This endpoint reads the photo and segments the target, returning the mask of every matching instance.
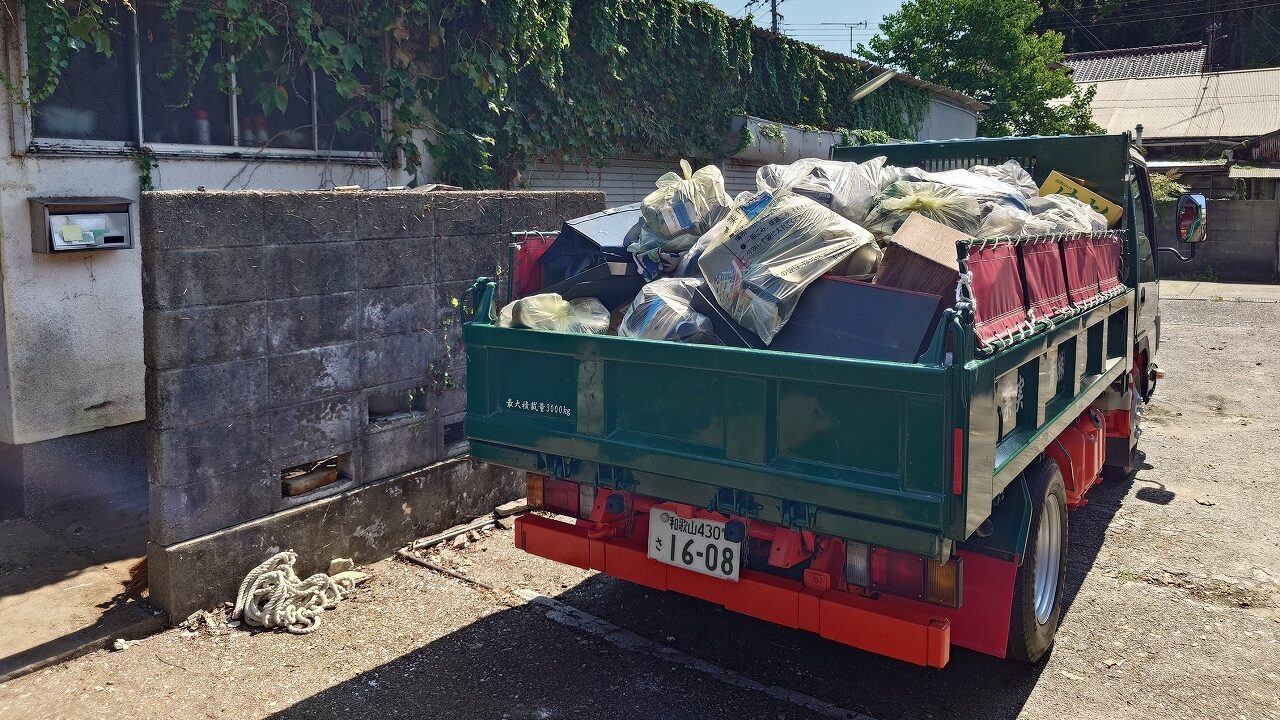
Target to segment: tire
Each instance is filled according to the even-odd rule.
[[[1027,663],[1038,663],[1052,647],[1062,610],[1066,573],[1068,522],[1064,480],[1056,463],[1046,459],[1032,465],[1024,474],[1033,508],[1026,551],[1015,581],[1007,654],[1009,659]]]

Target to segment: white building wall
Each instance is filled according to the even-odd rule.
[[[25,154],[26,114],[5,95],[4,106],[13,110],[0,113],[0,136],[6,144],[0,170],[0,443],[23,444],[141,420],[145,415],[140,249],[87,251],[60,255],[32,253],[28,198],[48,196],[119,196],[136,200],[139,195],[138,169],[128,157],[87,155],[56,157]],[[389,177],[379,165],[301,160],[194,159],[162,156],[152,174],[157,189],[194,189],[201,185],[211,189],[311,189],[348,184],[376,187],[403,183],[403,177]]]
[[[978,120],[976,113],[934,96],[931,101],[916,140],[972,139],[976,137]]]

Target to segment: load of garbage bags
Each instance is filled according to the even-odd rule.
[[[721,171],[711,164],[694,172],[688,161],[658,179],[655,190],[639,203],[568,223],[573,226],[574,252],[582,254],[579,274],[543,271],[543,288],[557,290],[512,300],[498,315],[499,326],[703,344],[728,344],[752,347],[811,347],[793,336],[779,339],[808,289],[815,281],[859,283],[870,289],[851,293],[828,284],[815,297],[858,297],[878,311],[859,315],[859,322],[872,326],[896,297],[883,293],[908,293],[937,298],[937,313],[951,301],[945,288],[953,286],[955,237],[945,236],[991,238],[1106,231],[1109,216],[1068,194],[1042,194],[1030,173],[1016,161],[935,172],[889,165],[883,156],[859,163],[811,159],[759,168],[755,191],[729,198]],[[890,318],[860,341],[911,347],[919,338],[895,338],[893,328],[911,326],[914,332],[931,332],[928,325]],[[806,333],[822,325],[821,316],[843,312],[841,308],[814,308],[811,303],[801,309]],[[884,272],[889,250],[895,250],[893,272]],[[1055,173],[1058,188],[1076,180]],[[634,265],[618,262],[623,247]],[[883,347],[872,356],[895,355]],[[841,337],[852,337],[848,327],[840,328]],[[597,297],[619,304],[606,307]]]

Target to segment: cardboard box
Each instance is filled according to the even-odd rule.
[[[881,263],[873,280],[873,284],[946,297],[948,306],[953,303],[959,275],[957,242],[970,239],[969,235],[927,218],[914,212],[903,223],[890,240]]]
[[[1109,228],[1115,228],[1123,216],[1123,208],[1118,204],[1088,188],[1083,180],[1063,174],[1055,170],[1051,172],[1040,188],[1040,196],[1055,194],[1067,195],[1086,203],[1095,211],[1103,215],[1107,220]]]

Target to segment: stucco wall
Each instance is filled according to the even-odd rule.
[[[925,140],[967,139],[977,137],[977,115],[970,111],[951,104],[935,97],[931,99],[926,115],[916,139]]]
[[[8,143],[0,167],[0,339],[0,443],[28,443],[141,420],[144,416],[140,249],[88,251],[62,255],[32,254],[28,197],[106,195],[138,199],[138,171],[128,157],[92,155],[57,157],[24,154],[25,119],[17,109],[0,113],[0,134]],[[224,188],[300,190],[347,184],[377,187],[403,182],[375,165],[282,160],[160,158],[152,177],[158,189]],[[12,107],[5,93],[4,107]]]

